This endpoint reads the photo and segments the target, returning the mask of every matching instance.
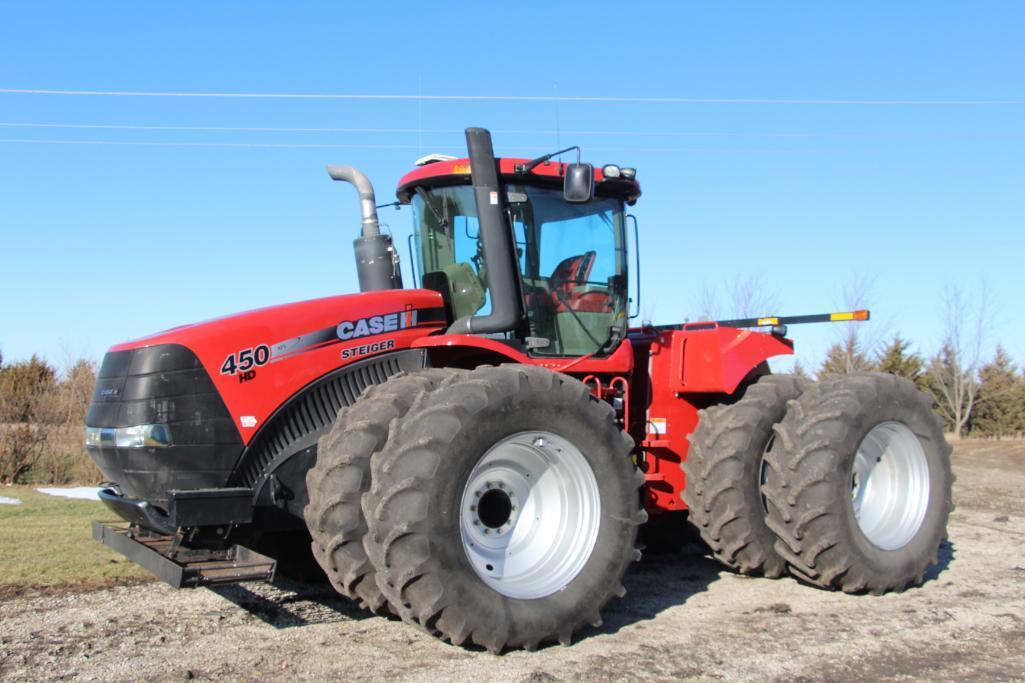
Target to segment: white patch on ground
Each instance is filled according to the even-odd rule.
[[[37,488],[36,491],[47,495],[77,499],[95,500],[99,500],[98,494],[100,487],[69,487],[67,488]]]
[[[0,504],[5,505],[20,505],[22,501],[18,499],[8,497],[0,496]]]

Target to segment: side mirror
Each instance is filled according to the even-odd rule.
[[[567,202],[576,203],[585,203],[592,200],[594,188],[594,167],[589,163],[578,163],[566,164],[566,171],[564,179],[564,198]]]

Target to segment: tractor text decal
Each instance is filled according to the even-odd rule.
[[[416,326],[417,322],[417,309],[409,308],[404,311],[344,321],[337,326],[337,337],[343,341],[400,330]]]
[[[345,349],[341,351],[340,356],[341,360],[351,360],[359,357],[393,349],[395,348],[395,339],[386,339],[381,341]]]
[[[437,308],[417,309],[408,304],[402,311],[374,315],[346,320],[330,327],[311,331],[270,345],[270,362],[273,363],[299,354],[328,346],[378,335],[401,331],[421,326],[441,325],[446,321],[445,308]],[[343,359],[355,357],[363,353],[353,354],[343,355]]]

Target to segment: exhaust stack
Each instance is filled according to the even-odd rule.
[[[505,215],[502,191],[490,133],[484,128],[467,128],[465,132],[471,169],[471,177],[486,265],[486,277],[492,305],[490,314],[480,316],[470,316],[458,319],[448,328],[448,333],[469,334],[500,333],[515,330],[523,318],[523,301],[519,283],[518,266],[512,239],[512,232]]]
[[[361,235],[354,242],[358,278],[361,292],[403,288],[399,264],[399,256],[393,245],[391,235],[381,234],[377,216],[375,194],[369,178],[356,168],[346,165],[328,165],[327,170],[332,180],[348,182],[353,185],[359,193],[361,217]]]

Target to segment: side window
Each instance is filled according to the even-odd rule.
[[[456,215],[453,219],[453,225],[456,267],[464,281],[462,285],[464,293],[469,285],[476,291],[479,285],[483,298],[482,302],[476,298],[472,300],[474,304],[479,303],[479,307],[472,310],[468,310],[472,305],[467,306],[467,311],[463,311],[463,315],[487,315],[491,310],[490,292],[486,288],[483,246],[480,236],[479,219],[474,215]],[[470,270],[477,281],[471,283],[466,276]]]
[[[413,201],[417,226],[418,255],[420,259],[420,272],[425,276],[432,273],[443,273],[455,317],[462,317],[477,314],[487,314],[490,310],[490,297],[486,287],[485,270],[481,245],[479,225],[471,188],[466,185],[448,188],[438,188],[417,194]]]

